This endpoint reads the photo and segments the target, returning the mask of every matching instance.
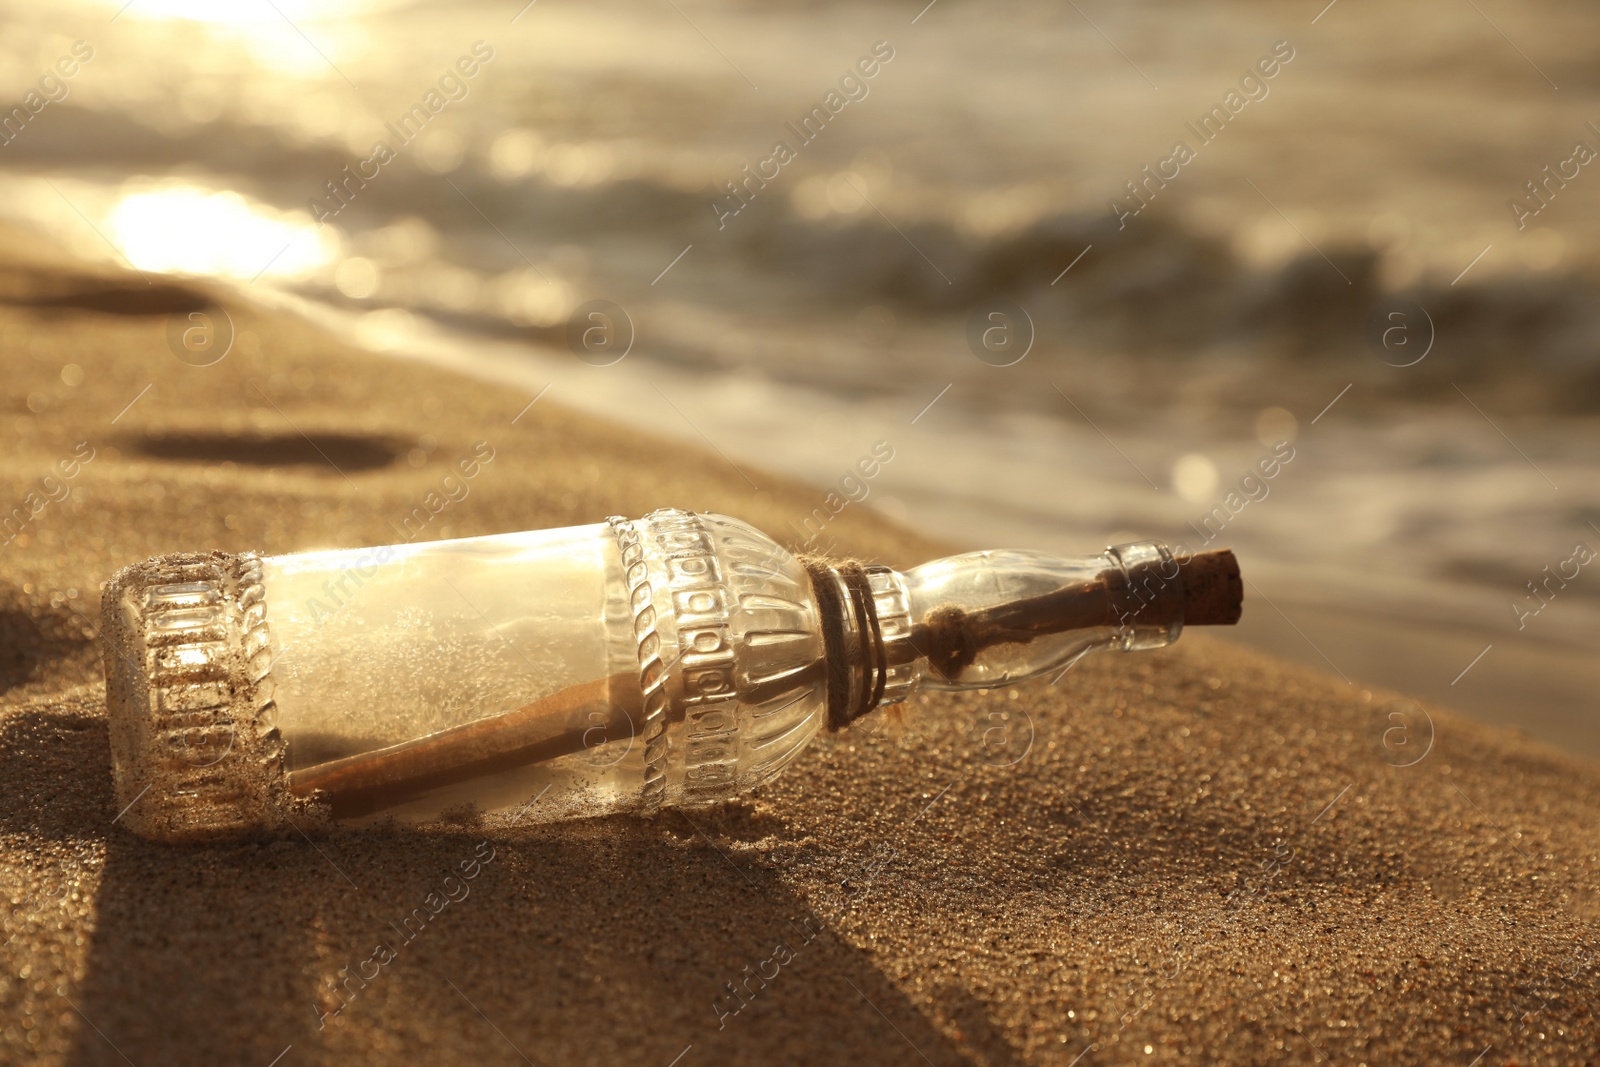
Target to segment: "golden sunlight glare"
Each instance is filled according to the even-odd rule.
[[[329,262],[338,251],[338,238],[330,231],[319,231],[305,214],[277,211],[232,192],[214,192],[190,185],[175,185],[127,194],[112,208],[108,220],[112,239],[137,269],[159,272],[229,276],[251,280],[263,275],[279,278],[303,277]]]

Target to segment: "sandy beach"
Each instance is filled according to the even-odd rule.
[[[492,832],[467,823],[417,831],[351,831],[223,848],[174,849],[143,842],[118,826],[110,785],[103,685],[95,645],[100,583],[124,563],[174,549],[288,550],[382,544],[458,458],[486,439],[497,457],[422,535],[440,538],[588,522],[668,505],[727,512],[774,531],[811,511],[821,491],[638,431],[624,410],[608,422],[523,395],[351,350],[306,324],[228,299],[235,347],[213,367],[187,366],[167,348],[168,320],[206,302],[204,293],[53,259],[11,232],[0,238],[0,341],[5,355],[3,503],[27,518],[0,552],[0,897],[4,900],[0,1059],[47,1064],[301,1064],[387,1061],[444,1064],[972,1063],[1582,1063],[1600,1059],[1595,952],[1600,949],[1600,767],[1503,731],[1192,632],[1163,653],[1091,658],[1060,680],[977,696],[918,698],[902,712],[823,739],[776,784],[733,808]],[[460,861],[483,861],[470,890],[342,1002],[333,992]],[[829,527],[839,550],[903,566],[950,550],[856,507]]]

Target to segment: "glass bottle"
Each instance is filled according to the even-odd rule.
[[[447,541],[264,557],[216,552],[160,556],[122,570],[105,587],[103,636],[115,784],[125,823],[149,838],[178,842],[289,832],[335,822],[553,819],[715,803],[776,777],[817,734],[925,689],[985,689],[1060,671],[1089,651],[1155,649],[1176,640],[1184,624],[1236,622],[1241,598],[1237,565],[1228,551],[1178,558],[1156,543],[1127,544],[1073,560],[1020,551],[975,552],[934,561],[902,573],[887,567],[796,556],[751,526],[727,516],[660,509],[642,519]]]

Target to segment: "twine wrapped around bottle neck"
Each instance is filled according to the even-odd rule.
[[[828,729],[837,732],[874,709],[883,695],[886,661],[875,603],[863,564],[858,560],[809,555],[799,558],[810,578],[814,597],[818,606],[823,637],[827,690]],[[858,639],[852,643],[846,637],[851,624]],[[849,592],[849,605],[841,594],[839,583]],[[858,677],[861,681],[858,695],[852,700]]]

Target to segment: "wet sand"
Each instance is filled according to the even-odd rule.
[[[226,848],[177,850],[144,843],[116,826],[94,629],[100,582],[127,561],[180,548],[288,550],[383,543],[453,463],[486,439],[497,458],[422,536],[447,537],[583,522],[667,505],[722,510],[774,531],[818,505],[820,492],[637,432],[627,411],[610,424],[542,400],[511,423],[531,397],[352,352],[301,323],[230,304],[240,338],[220,364],[191,368],[168,352],[165,322],[189,297],[34,259],[14,236],[0,235],[4,507],[23,501],[84,440],[94,455],[0,552],[0,896],[5,900],[0,1058],[43,1063],[539,1063],[1049,1063],[1198,1062],[1473,1063],[1575,1063],[1600,1059],[1595,954],[1600,945],[1600,776],[1595,765],[1430,705],[1420,717],[1410,703],[1192,632],[1168,652],[1088,660],[1059,681],[974,697],[934,697],[820,742],[776,784],[734,808],[491,832],[465,823],[424,832],[350,832]],[[838,548],[899,565],[944,549],[853,507],[828,528]],[[482,861],[469,890],[402,944],[393,929],[469,858]],[[379,941],[399,945],[386,962],[372,964]]]

